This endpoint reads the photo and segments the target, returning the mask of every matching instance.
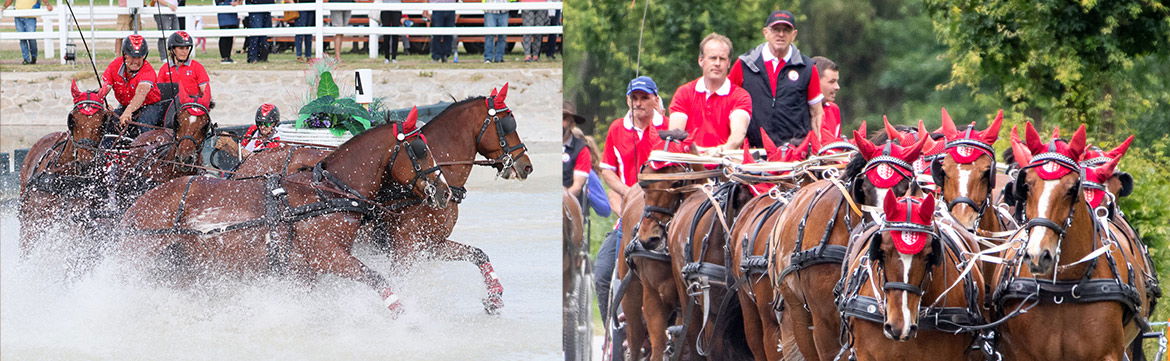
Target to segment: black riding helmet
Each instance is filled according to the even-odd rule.
[[[280,120],[279,110],[274,105],[265,103],[256,110],[255,122],[257,126],[275,126]]]
[[[183,31],[176,31],[169,36],[167,42],[167,46],[168,50],[173,49],[177,47],[193,47],[193,39],[187,32]]]
[[[134,34],[125,38],[122,44],[122,51],[123,55],[138,58],[143,58],[147,57],[149,53],[149,49],[144,37],[140,35]]]

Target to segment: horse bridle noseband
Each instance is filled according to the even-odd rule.
[[[476,138],[476,144],[479,144],[482,138],[485,134],[489,124],[494,123],[500,147],[502,152],[500,156],[491,161],[496,165],[501,165],[501,172],[505,169],[514,167],[515,159],[525,154],[527,150],[526,146],[522,142],[509,147],[506,135],[514,133],[516,121],[512,112],[509,107],[495,108],[495,96],[489,96],[486,100],[488,110],[480,131]],[[506,129],[501,121],[508,121],[511,125],[511,130]],[[498,115],[507,111],[507,115],[502,118]],[[511,153],[520,149],[520,153],[514,156]]]

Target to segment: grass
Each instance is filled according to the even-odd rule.
[[[371,59],[366,51],[359,53],[342,52],[340,69],[370,68],[384,70],[395,69],[445,70],[452,69],[561,69],[561,58],[531,63],[522,62],[523,53],[515,52],[506,54],[506,63],[483,64],[482,55],[461,53],[461,63],[437,63],[431,62],[429,55],[398,55],[398,64],[385,64],[382,56]],[[213,39],[208,39],[209,44],[206,52],[198,50],[195,59],[202,63],[209,72],[225,70],[302,70],[306,68],[305,64],[297,62],[295,54],[291,50],[280,53],[274,53],[269,56],[269,63],[246,64],[246,54],[234,53],[231,57],[237,62],[233,64],[219,64],[218,43]],[[20,65],[21,56],[19,49],[0,50],[0,72],[21,72],[72,71],[86,73],[93,73],[83,47],[79,47],[77,65],[47,64],[52,60],[38,59],[38,65]],[[98,72],[102,72],[113,58],[113,49],[99,49],[96,55]],[[158,56],[152,45],[150,60],[155,69],[159,68]],[[235,42],[235,50],[239,51],[243,42],[241,38]],[[352,46],[346,43],[345,50],[349,50]]]
[[[596,260],[598,252],[608,233],[612,230],[617,218],[616,211],[609,217],[601,217],[592,212],[589,213],[589,224],[587,230],[589,241],[590,258]],[[595,335],[603,335],[605,330],[598,307],[596,296],[591,302],[591,307],[593,318],[593,331]],[[600,277],[596,273],[593,277]]]

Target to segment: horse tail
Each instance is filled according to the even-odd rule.
[[[713,339],[717,345],[714,353],[712,359],[739,360],[751,360],[753,355],[748,345],[743,325],[744,321],[738,295],[732,291],[724,295],[713,325]]]

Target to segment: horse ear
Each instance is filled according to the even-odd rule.
[[[1045,148],[1045,144],[1031,122],[1027,122],[1025,128],[1025,143],[1032,153],[1037,153],[1044,152]],[[1018,164],[1024,164],[1023,162]]]
[[[932,192],[928,192],[926,196],[923,200],[921,206],[919,210],[919,215],[920,219],[925,220],[932,220],[935,207],[935,198]]]
[[[1086,126],[1083,122],[1078,128],[1072,137],[1069,142],[1069,147],[1072,159],[1079,159],[1086,148],[1087,143],[1086,140]]]
[[[506,98],[509,86],[509,82],[505,82],[505,83],[501,88],[498,94],[497,95],[497,103],[502,103]]]
[[[1055,126],[1053,129],[1050,139],[1056,139],[1060,138],[1060,133],[1059,126]]]
[[[1096,174],[1098,180],[1105,180],[1109,179],[1113,175],[1116,168],[1121,158],[1112,158],[1101,166],[1092,169],[1090,170]]]
[[[101,88],[98,93],[98,97],[102,99],[104,99],[106,95],[112,87],[108,84],[104,84]]]
[[[899,158],[909,162],[912,162],[920,157],[922,153],[926,140],[930,138],[928,134],[926,134],[918,139],[914,144],[907,146],[902,148]],[[920,125],[921,128],[921,122]]]
[[[998,139],[998,133],[1001,128],[1003,120],[1003,111],[1004,110],[1000,109],[990,125],[987,129],[980,133],[980,136],[985,144],[994,144]]]
[[[78,88],[76,80],[74,78],[71,83],[71,93],[74,99],[81,95],[81,93]]]
[[[942,119],[940,131],[947,139],[952,139],[958,136],[958,132],[956,127],[951,117],[944,106],[941,110],[941,117]]]
[[[1110,158],[1118,159],[1125,155],[1131,143],[1134,139],[1134,135],[1128,136],[1128,138],[1115,148],[1111,150],[1106,153]]]
[[[883,121],[885,130],[889,139],[896,141],[897,143],[902,144],[906,135],[903,134],[890,124],[887,117],[883,114]]]
[[[1022,141],[1019,135],[1018,131],[1018,127],[1015,125],[1013,125],[1009,133],[1010,141],[1016,143],[1021,143]]]
[[[811,144],[814,138],[815,130],[811,130],[800,145],[795,148],[795,152],[792,160],[797,160],[806,158]]]
[[[881,151],[878,146],[875,145],[866,138],[861,130],[854,131],[854,141],[862,156],[867,160],[877,156]]]
[[[743,151],[743,160],[742,164],[749,164],[754,163],[754,160],[750,151],[750,145],[746,142],[744,142],[742,147]]]
[[[489,97],[493,97],[497,96],[498,93],[496,88],[493,88],[489,96]]]
[[[762,127],[759,129],[761,136],[761,140],[764,147],[766,153],[769,154],[773,153],[777,148],[776,144],[772,140]]]
[[[897,200],[893,190],[886,192],[882,206],[883,210],[886,215],[897,214]]]
[[[1012,141],[1011,143],[1013,154],[1016,164],[1022,165],[1027,165],[1031,163],[1032,153],[1028,147],[1016,141]]]
[[[416,129],[417,124],[418,112],[417,106],[413,106],[406,118],[403,122],[402,131],[404,133],[408,133]]]

